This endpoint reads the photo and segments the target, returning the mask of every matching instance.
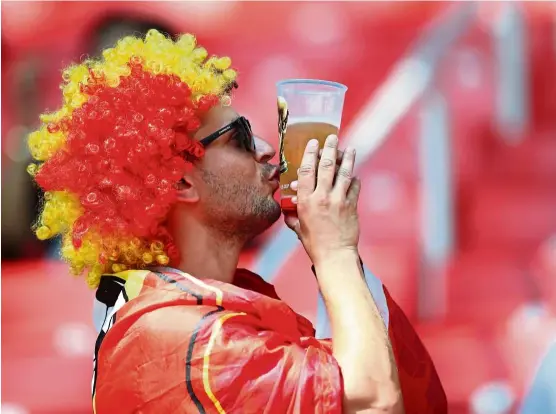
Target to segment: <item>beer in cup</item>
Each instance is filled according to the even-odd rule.
[[[312,139],[318,139],[321,150],[328,135],[333,134],[337,135],[340,128],[345,94],[347,87],[339,83],[329,81],[305,79],[289,79],[277,83],[279,143],[281,207],[283,211],[295,211],[296,207],[290,199],[296,194],[290,187],[291,182],[297,180],[297,171],[300,166],[306,145]]]

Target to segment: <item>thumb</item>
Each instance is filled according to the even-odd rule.
[[[284,213],[284,218],[285,224],[299,236],[300,236],[300,223],[299,219],[295,213]]]

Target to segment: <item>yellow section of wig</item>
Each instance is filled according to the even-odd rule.
[[[71,193],[64,191],[58,191],[56,192],[47,192],[44,197],[45,201],[40,217],[40,226],[48,228],[52,235],[64,233],[68,232],[77,218],[82,215],[82,210],[81,205],[77,197]]]
[[[40,167],[40,163],[47,161],[59,151],[64,149],[67,138],[63,132],[49,132],[47,125],[71,116],[74,110],[80,108],[90,97],[80,90],[81,85],[87,85],[91,78],[90,70],[96,76],[105,78],[108,86],[117,87],[121,78],[131,74],[128,62],[141,60],[145,70],[155,74],[175,74],[191,88],[193,97],[197,99],[207,94],[222,95],[237,76],[236,71],[230,68],[231,60],[227,57],[209,57],[205,48],[199,47],[193,34],[183,34],[175,42],[155,30],[150,30],[144,39],[131,36],[123,38],[112,48],[104,50],[101,59],[88,61],[70,67],[63,71],[63,82],[60,87],[63,95],[63,105],[58,111],[41,115],[42,127],[28,136],[28,145],[31,154],[39,163],[27,169],[33,175]],[[61,235],[62,239],[61,257],[68,262],[73,273],[77,275],[87,272],[87,283],[92,287],[97,287],[102,274],[116,272],[131,268],[141,268],[154,263],[168,265],[168,256],[162,243],[152,240],[128,239],[116,236],[108,238],[92,230],[87,233],[80,248],[76,249],[72,243],[72,225],[83,213],[78,197],[66,191],[58,191],[45,194],[45,202],[34,229],[38,238],[45,239]]]
[[[28,139],[28,144],[30,151],[32,157],[39,161],[45,161],[52,157],[55,153],[63,147],[66,141],[66,138],[62,132],[50,133],[43,124],[40,129],[29,134]]]

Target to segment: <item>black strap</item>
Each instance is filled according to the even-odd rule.
[[[112,307],[114,306],[119,295],[124,288],[125,280],[115,276],[111,275],[103,275],[100,280],[100,282],[96,292],[96,299],[108,307]]]

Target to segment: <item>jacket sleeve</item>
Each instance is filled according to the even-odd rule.
[[[95,401],[96,414],[139,412],[146,413],[170,412],[175,413],[342,413],[343,392],[340,368],[332,355],[330,343],[312,338],[301,338],[294,332],[277,332],[266,329],[259,319],[244,313],[234,313],[218,307],[200,306],[166,306],[143,314],[132,321],[122,321],[114,325],[107,335],[99,352]]]

